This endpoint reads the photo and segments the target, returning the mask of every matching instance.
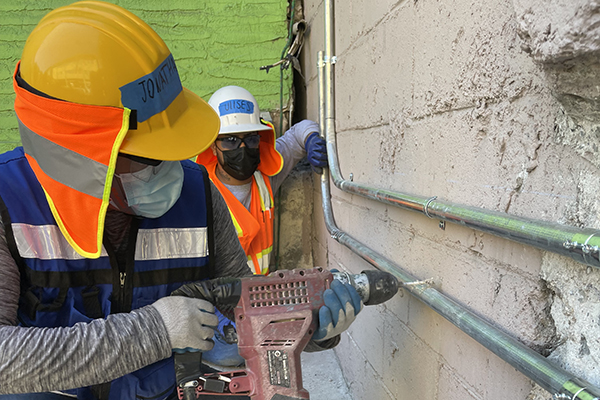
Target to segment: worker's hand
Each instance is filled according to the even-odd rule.
[[[356,315],[361,311],[363,306],[361,298],[355,289],[351,285],[343,283],[337,280],[333,280],[329,289],[324,292],[324,299],[325,305],[320,308],[319,313],[319,325],[312,339],[316,341],[321,341],[329,339],[341,333],[347,329],[354,320]]]
[[[172,292],[170,296],[183,296],[206,300],[213,304],[224,305],[231,305],[235,306],[239,300],[239,294],[241,282],[239,278],[229,277],[223,277],[210,280],[197,281],[185,284]]]
[[[192,351],[206,351],[211,350],[214,344],[211,339],[214,334],[214,329],[219,323],[218,318],[215,314],[214,306],[207,301],[199,299],[180,296],[170,296],[159,299],[151,305],[157,309],[167,329],[172,349],[176,352]]]
[[[305,147],[307,154],[307,159],[311,165],[312,169],[317,173],[322,174],[322,167],[327,167],[328,163],[327,154],[326,141],[316,132],[312,132],[307,138],[305,142]]]

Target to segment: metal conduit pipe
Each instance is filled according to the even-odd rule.
[[[493,326],[464,307],[438,291],[425,281],[420,281],[397,265],[379,254],[338,228],[333,215],[329,179],[329,170],[325,168],[321,177],[322,205],[326,227],[333,238],[376,268],[391,273],[399,279],[404,289],[505,361],[553,395],[555,399],[576,400],[600,400],[600,389],[553,364],[539,354]],[[327,68],[322,51],[318,51],[320,125],[321,131],[329,134],[324,122],[332,116],[327,114],[324,105],[327,90],[323,70]]]
[[[330,171],[334,184],[343,191],[409,210],[421,212],[429,218],[452,222],[514,241],[566,256],[589,266],[600,267],[600,230],[590,229],[582,229],[550,222],[539,221],[475,207],[466,206],[440,200],[436,196],[424,197],[391,191],[345,180],[342,176],[339,165],[335,134],[335,121],[333,117],[333,86],[332,79],[325,79],[325,92],[329,100],[325,102],[326,113],[325,126]],[[332,32],[332,11],[325,11],[325,42],[324,67],[326,76],[332,76],[332,66],[336,61],[333,50],[332,35],[326,32]]]
[[[329,171],[326,167],[321,178],[322,204],[326,226],[332,237],[375,267],[393,274],[399,279],[404,289],[505,361],[553,395],[555,399],[574,400],[600,400],[600,389],[555,365],[534,351],[493,326],[432,287],[427,282],[419,281],[400,267],[342,231],[336,225],[332,209],[329,179]],[[325,55],[321,50],[318,54],[319,116],[321,132],[325,134],[328,147],[330,169],[338,169],[333,110],[333,65],[336,61],[333,57],[333,0],[324,0],[325,8]],[[423,207],[425,213],[432,204],[429,198]]]

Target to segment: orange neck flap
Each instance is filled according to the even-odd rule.
[[[80,255],[89,258],[98,258],[101,252],[104,223],[118,152],[122,142],[128,131],[130,110],[125,108],[85,105],[48,98],[33,93],[20,86],[17,81],[19,70],[19,63],[13,76],[13,85],[16,95],[14,107],[19,121],[19,128],[25,154],[30,165],[45,193],[49,206],[58,226],[68,242]]]

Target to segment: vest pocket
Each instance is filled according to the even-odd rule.
[[[160,400],[167,399],[168,396],[174,391],[175,387],[175,383],[171,385],[161,393],[154,395],[150,397],[143,396],[140,392],[136,393],[136,399],[151,400]]]
[[[146,367],[132,374],[138,379],[136,387],[136,398],[146,400],[163,400],[168,398],[172,394],[175,389],[175,376],[172,358],[170,358]]]
[[[21,296],[19,309],[32,321],[36,320],[38,312],[56,312],[60,310],[64,304],[67,296],[68,290],[67,288],[60,288],[56,297],[52,300],[44,300],[41,295],[34,294],[34,288],[30,288]],[[40,293],[44,289],[38,289]]]

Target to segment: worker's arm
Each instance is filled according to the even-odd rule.
[[[309,135],[314,132],[319,132],[319,127],[316,122],[308,120],[303,120],[293,126],[280,137],[276,139],[276,150],[282,155],[284,162],[281,172],[271,178],[271,185],[274,193],[276,192],[284,180],[289,174],[296,164],[306,156],[305,143]]]
[[[127,314],[117,314],[85,324],[77,324],[73,327],[57,328],[25,328],[16,326],[19,294],[19,270],[8,249],[3,227],[0,223],[0,308],[0,390],[0,394],[14,393],[42,392],[87,386],[111,380],[169,356],[171,352],[166,329],[157,311],[153,307],[148,306]]]
[[[86,324],[78,324],[69,328],[24,328],[16,326],[20,285],[18,268],[8,249],[3,227],[0,222],[0,312],[0,389],[0,394],[15,393],[42,392],[82,387],[109,381],[170,356],[172,351],[167,328],[156,308],[148,306],[127,313],[110,315],[105,319],[98,319]],[[216,267],[219,276],[242,276],[250,274],[245,255],[240,245],[226,205],[216,188],[211,185],[215,231]]]

